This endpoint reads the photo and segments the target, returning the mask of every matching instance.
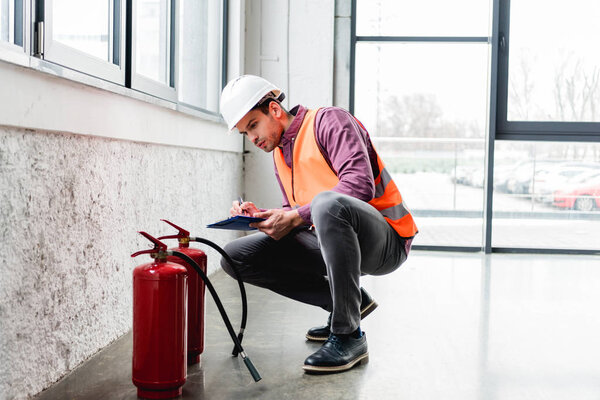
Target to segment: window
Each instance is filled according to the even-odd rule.
[[[600,159],[600,144],[552,142],[502,141],[496,144],[494,175],[494,218],[492,239],[494,247],[511,248],[587,249],[600,250]]]
[[[600,17],[600,6],[597,1],[572,1],[567,8],[547,1],[511,2],[510,35],[511,39],[509,69],[509,91],[507,117],[508,121],[547,121],[600,122],[600,52],[588,51],[598,46],[600,39],[600,32],[596,24]]]
[[[23,47],[23,0],[0,0],[0,41],[5,42]]]
[[[600,18],[600,3],[594,0],[574,0],[566,8],[561,0],[510,1],[506,0],[411,1],[407,0],[353,0],[350,108],[372,133],[372,139],[412,210],[421,231],[414,243],[415,247],[465,250],[597,253],[600,229],[600,53],[593,51],[600,41],[600,33],[596,23]]]
[[[590,50],[597,48],[600,38],[597,22],[600,18],[600,4],[594,0],[573,0],[567,8],[561,0],[534,0],[523,2],[501,0],[500,5],[500,62],[498,84],[498,126],[497,139],[514,139],[516,135],[521,135],[525,141],[534,135],[543,140],[555,140],[561,137],[571,140],[586,140],[600,133],[600,52]]]
[[[400,36],[404,37],[441,36],[487,36],[489,31],[490,2],[478,0],[457,0],[451,1],[429,0],[358,0],[356,28],[358,36]]]
[[[181,0],[180,21],[179,79],[179,98],[180,102],[202,109],[214,112],[218,112],[219,97],[221,86],[222,49],[221,42],[223,3],[218,0]]]
[[[487,84],[487,44],[411,43],[373,43],[359,42],[356,53],[356,99],[355,114],[368,129],[374,144],[419,223],[420,233],[417,242],[422,245],[468,246],[477,247],[482,246],[483,218],[483,181],[485,161],[485,139]],[[440,59],[446,60],[442,65]]]
[[[416,218],[420,232],[414,242],[415,246],[437,246],[481,249],[483,235],[484,181],[487,115],[489,48],[487,37],[472,37],[459,35],[488,35],[489,2],[465,0],[452,3],[436,0],[422,2],[402,1],[375,1],[357,0],[356,5],[356,36],[353,91],[353,113],[367,128],[374,144]]]
[[[44,59],[51,62],[120,84],[125,84],[124,51],[124,38],[123,31],[125,11],[124,1],[118,0],[45,0],[45,30],[47,38],[44,44]]]
[[[169,0],[133,0],[133,20],[132,31],[134,32],[132,42],[132,72],[131,87],[168,100],[176,101],[175,80],[175,53],[177,40],[175,28],[176,2]]]
[[[494,174],[493,184],[492,223],[488,233],[492,249],[536,249],[540,250],[592,252],[599,250],[597,238],[599,233],[598,201],[595,189],[598,185],[597,176],[600,171],[600,148],[596,142],[600,141],[600,58],[596,52],[589,50],[597,47],[600,37],[596,22],[600,17],[600,5],[594,0],[575,0],[565,7],[563,2],[556,0],[535,0],[524,2],[500,0],[498,17],[499,31],[497,119],[495,127]]]
[[[158,82],[165,84],[170,84],[170,53],[171,49],[170,42],[170,2],[167,0],[137,0],[136,17],[136,72],[139,74]]]
[[[157,102],[166,107],[219,121],[219,95],[224,84],[226,28],[224,21],[228,13],[228,0],[0,0],[0,58],[5,61],[49,72],[122,93],[118,88],[100,81],[94,82],[98,78],[164,100]]]

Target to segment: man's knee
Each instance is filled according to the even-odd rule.
[[[226,258],[222,256],[220,264],[223,270],[229,275],[234,278],[236,278],[235,271],[234,273],[234,268]],[[235,263],[237,257],[236,250],[237,246],[235,246],[234,242],[229,243],[225,245],[223,249]],[[239,266],[238,269],[239,271]]]
[[[326,213],[333,207],[340,204],[342,199],[345,196],[337,192],[329,191],[325,191],[316,195],[313,199],[311,203],[311,214],[316,215]]]
[[[344,210],[348,210],[352,209],[353,205],[352,203],[354,199],[350,196],[332,191],[325,191],[316,195],[311,202],[311,213],[313,220],[318,219],[344,215]]]

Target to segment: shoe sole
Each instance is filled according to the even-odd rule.
[[[365,318],[371,313],[378,307],[378,303],[374,300],[362,309],[361,310],[361,320]]]
[[[367,364],[369,360],[369,356],[367,352],[346,364],[338,366],[318,366],[304,365],[303,368],[306,373],[317,374],[321,374],[341,372],[346,371],[352,368],[356,365]]]
[[[371,313],[378,307],[378,303],[374,300],[362,309],[361,310],[361,320],[368,316]],[[314,336],[306,334],[306,339],[310,341],[323,342],[327,340],[329,336]]]
[[[320,336],[314,336],[306,334],[305,336],[307,340],[312,341],[318,342],[322,342],[326,341],[328,337]]]

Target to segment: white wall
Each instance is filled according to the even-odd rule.
[[[299,104],[312,108],[332,105],[333,101],[334,29],[334,0],[279,1],[271,0],[258,0],[246,2],[246,23],[245,73],[259,75],[269,80],[283,89],[287,99],[283,104],[289,108]],[[281,194],[273,173],[272,155],[255,148],[250,142],[245,141],[245,192],[247,200],[252,200],[262,207],[281,207]]]
[[[231,202],[243,189],[241,138],[226,133],[225,125],[177,112],[164,106],[100,89],[0,61],[0,220],[2,225],[0,236],[0,400],[26,398],[44,389],[130,329],[132,321],[132,271],[135,265],[150,261],[149,256],[131,259],[130,253],[147,248],[149,243],[135,232],[141,229],[157,236],[174,232],[159,218],[166,218],[189,229],[195,235],[208,237],[222,245],[237,236],[227,231],[208,231],[205,225],[227,215]],[[216,270],[220,256],[208,250],[210,272]]]

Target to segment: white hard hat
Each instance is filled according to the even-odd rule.
[[[239,121],[255,106],[268,98],[272,98],[280,102],[285,98],[285,94],[277,87],[268,81],[261,77],[250,75],[244,75],[230,81],[222,91],[220,102],[220,111],[227,124],[229,130],[232,130]]]

